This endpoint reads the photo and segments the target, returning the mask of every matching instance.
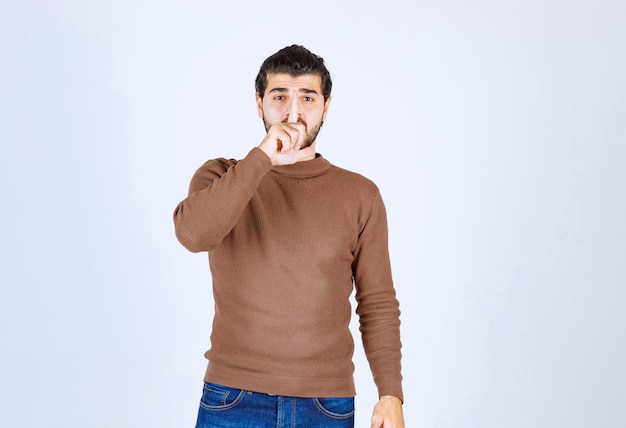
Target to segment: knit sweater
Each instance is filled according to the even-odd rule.
[[[273,166],[268,156],[256,147],[241,161],[222,158],[208,161],[196,171],[191,181],[188,197],[179,204],[174,213],[176,235],[180,242],[191,252],[208,251],[215,307],[210,348],[204,355],[209,361],[204,380],[246,390],[289,396],[312,397],[351,396],[355,394],[353,356],[354,344],[349,327],[351,312],[350,297],[354,286],[363,345],[380,395],[393,395],[402,399],[401,372],[400,312],[393,285],[388,252],[386,212],[378,190],[374,183],[360,175],[334,166],[318,154],[315,159],[286,166]]]

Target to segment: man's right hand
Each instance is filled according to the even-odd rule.
[[[298,95],[295,90],[292,96],[292,101],[290,111],[287,122],[276,123],[270,127],[267,134],[259,146],[259,148],[265,152],[271,160],[273,165],[289,165],[301,161],[315,158],[315,149],[311,146],[301,149],[306,137],[306,126],[302,123],[298,121]]]

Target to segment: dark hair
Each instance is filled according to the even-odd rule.
[[[261,66],[255,82],[256,92],[262,100],[267,86],[267,78],[269,74],[278,73],[284,73],[294,77],[306,74],[313,74],[321,77],[321,88],[325,102],[330,96],[332,85],[330,74],[325,65],[323,59],[302,46],[293,44],[280,50],[266,59]]]

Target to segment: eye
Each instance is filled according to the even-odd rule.
[[[313,98],[309,96],[305,96],[304,98],[303,96],[303,100],[306,102],[313,102],[314,100]]]
[[[281,101],[285,100],[285,96],[283,95],[276,95],[273,99],[277,101]]]

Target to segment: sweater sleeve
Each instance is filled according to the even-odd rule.
[[[197,170],[192,179],[190,184],[188,197],[177,206],[174,212],[175,233],[178,239],[184,247],[193,252],[210,251],[216,248],[235,225],[246,206],[256,191],[261,180],[272,169],[272,164],[269,158],[258,148],[253,148],[242,161],[238,161],[222,159],[210,160]]]
[[[393,284],[388,249],[388,236],[386,211],[378,191],[371,200],[368,207],[364,212],[359,240],[354,255],[353,269],[356,289],[357,313],[359,317],[359,326],[366,355],[380,396],[389,395],[398,397],[403,401],[401,366],[400,309]]]

